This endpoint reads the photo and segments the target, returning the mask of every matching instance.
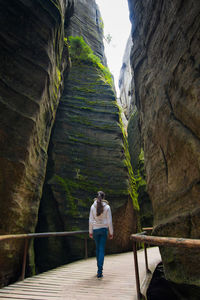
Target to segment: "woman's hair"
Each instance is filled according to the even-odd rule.
[[[97,216],[101,215],[103,212],[103,206],[102,201],[105,197],[105,193],[102,191],[98,191],[97,196],[97,208],[96,212]]]

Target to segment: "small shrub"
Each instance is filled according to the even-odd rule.
[[[100,58],[95,55],[94,54],[92,50],[84,40],[82,36],[78,36],[74,37],[69,35],[68,39],[69,47],[69,51],[71,59],[76,63],[88,63],[93,65],[97,67],[100,72],[100,79],[101,79],[105,82],[111,86],[113,86],[113,81],[112,76],[108,68],[104,66],[101,62]]]

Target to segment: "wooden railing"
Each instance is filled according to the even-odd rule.
[[[79,231],[61,232],[55,232],[39,233],[21,234],[1,235],[0,236],[0,242],[11,240],[23,239],[25,240],[22,267],[21,280],[24,280],[25,276],[26,265],[27,255],[28,251],[29,241],[34,238],[56,237],[65,236],[72,236],[79,235],[83,234],[87,236],[84,237],[85,244],[85,258],[89,257],[88,256],[87,244],[87,240],[88,230],[81,230],[83,231]]]
[[[134,256],[135,274],[136,279],[137,297],[138,300],[142,300],[146,298],[142,295],[140,287],[139,270],[138,266],[137,251],[137,242],[140,243],[144,243],[144,249],[145,261],[146,271],[147,273],[151,273],[148,266],[147,246],[150,244],[158,246],[171,247],[178,247],[187,248],[200,249],[200,240],[196,239],[189,239],[181,238],[153,236],[147,235],[146,236],[147,232],[151,232],[152,228],[143,228],[144,232],[139,233],[130,235],[132,240],[133,240],[133,252]]]

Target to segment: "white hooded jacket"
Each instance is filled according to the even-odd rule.
[[[107,201],[106,200],[102,200],[103,207],[103,211],[101,215],[97,216],[96,214],[97,204],[97,199],[94,199],[94,202],[90,209],[89,222],[89,233],[91,234],[93,233],[93,229],[108,228],[111,235],[113,235],[113,231],[112,218],[110,206],[109,206]]]

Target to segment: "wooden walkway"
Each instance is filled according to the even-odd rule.
[[[28,300],[32,299],[43,300],[85,300],[83,299],[102,300],[118,299],[123,300],[132,300],[136,299],[136,293],[133,252],[123,253],[124,254],[108,255],[105,257],[104,268],[104,276],[101,280],[96,278],[96,262],[95,258],[90,258],[86,260],[77,261],[30,278],[26,278],[25,280],[0,289],[0,300]],[[155,267],[161,260],[158,247],[148,249],[149,268],[153,271]],[[138,258],[140,277],[140,282],[142,283],[146,276],[145,268],[144,251],[138,251]]]

